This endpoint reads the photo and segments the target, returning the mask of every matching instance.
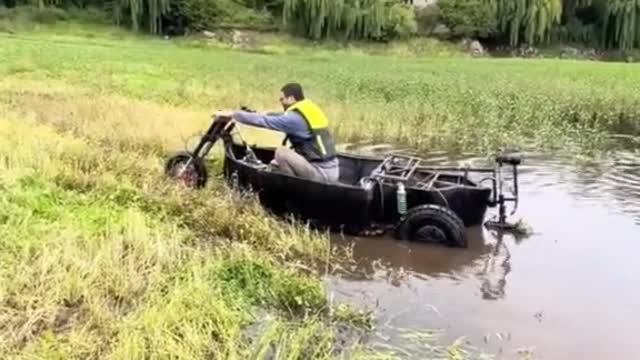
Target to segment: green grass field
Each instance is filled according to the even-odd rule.
[[[368,55],[356,50],[333,50],[281,45],[266,47],[259,53],[209,47],[195,41],[169,41],[129,36],[116,30],[103,37],[76,29],[72,31],[22,31],[12,34],[0,33],[0,308],[0,358],[46,359],[133,358],[260,358],[274,350],[281,359],[340,357],[340,324],[366,329],[372,319],[349,308],[332,304],[315,269],[328,269],[338,255],[330,248],[327,235],[270,218],[254,201],[229,192],[218,177],[202,192],[195,193],[177,188],[162,177],[162,164],[169,152],[183,148],[185,140],[204,131],[214,110],[245,105],[262,110],[275,109],[281,84],[300,80],[309,95],[326,109],[341,143],[358,141],[391,143],[416,149],[490,153],[502,147],[533,147],[541,150],[589,152],[607,149],[607,132],[639,132],[640,71],[636,65],[556,61],[536,61]],[[219,148],[211,166],[219,175]],[[259,131],[252,140],[266,139]]]
[[[405,56],[370,56],[356,50],[332,50],[287,46],[263,46],[260,53],[227,50],[216,47],[209,49],[194,41],[143,40],[136,38],[80,39],[62,35],[31,35],[4,36],[0,55],[7,59],[0,68],[0,75],[8,81],[58,81],[89,94],[115,94],[129,99],[146,100],[201,112],[204,118],[215,109],[234,108],[245,105],[258,109],[276,108],[279,87],[287,81],[299,81],[306,87],[308,95],[324,106],[341,142],[368,141],[398,143],[424,150],[443,148],[453,151],[478,151],[489,153],[501,147],[528,147],[543,150],[588,151],[606,146],[606,132],[622,130],[638,132],[640,73],[636,64],[547,60],[444,58]]]

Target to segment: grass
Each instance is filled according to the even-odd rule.
[[[332,257],[326,237],[296,225],[276,222],[250,199],[241,198],[220,184],[198,195],[164,182],[158,170],[161,159],[146,136],[118,139],[116,134],[102,131],[117,124],[124,110],[102,117],[103,123],[83,123],[81,106],[106,107],[107,97],[80,105],[53,103],[40,117],[31,112],[16,111],[4,103],[0,108],[0,333],[0,358],[137,358],[146,357],[203,358],[250,358],[273,347],[283,356],[328,358],[334,355],[338,324],[369,326],[368,321],[350,321],[358,314],[348,309],[336,314],[316,274],[295,265],[299,262],[322,264]],[[68,114],[65,123],[57,123],[56,110]],[[121,135],[143,133],[129,128]]]
[[[589,152],[608,148],[610,132],[640,133],[638,107],[640,97],[637,64],[582,62],[570,60],[472,59],[461,57],[418,57],[390,51],[382,55],[373,55],[352,49],[321,49],[291,45],[271,45],[280,51],[258,53],[248,50],[237,51],[192,40],[165,41],[157,38],[150,40],[134,37],[116,41],[108,37],[88,40],[82,36],[59,36],[41,32],[27,32],[11,36],[2,35],[0,55],[7,60],[0,65],[0,75],[11,82],[32,81],[61,81],[89,93],[118,94],[127,98],[160,103],[198,111],[204,116],[216,109],[237,108],[241,105],[267,110],[276,109],[279,86],[288,81],[300,81],[306,87],[308,95],[322,105],[333,121],[333,126],[340,142],[368,141],[401,144],[421,150],[444,149],[455,152],[470,151],[489,154],[503,148],[529,148],[534,150]]]
[[[310,96],[327,110],[340,143],[360,141],[392,143],[418,149],[489,153],[503,147],[533,147],[545,150],[590,151],[606,149],[608,132],[638,133],[638,72],[634,65],[541,60],[537,61],[419,57],[390,49],[383,51],[319,48],[277,43],[265,53],[232,50],[191,40],[169,41],[129,35],[113,29],[101,37],[97,28],[68,23],[35,28],[4,18],[3,26],[18,30],[0,36],[0,191],[0,358],[108,358],[263,358],[270,353],[282,358],[334,358],[347,354],[357,358],[374,356],[357,343],[374,320],[369,315],[330,301],[316,268],[326,271],[341,254],[330,247],[327,235],[267,216],[254,199],[230,192],[220,179],[219,147],[212,157],[213,180],[202,192],[185,191],[166,181],[160,171],[168,152],[182,148],[188,139],[204,130],[214,109],[244,106],[268,110],[276,106],[279,86],[291,79],[303,82]],[[451,358],[463,357],[460,343],[440,349]],[[250,143],[265,139],[263,132],[255,132]]]

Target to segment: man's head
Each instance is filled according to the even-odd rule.
[[[297,102],[304,100],[304,95],[303,90],[300,84],[296,83],[288,83],[281,88],[281,94],[280,101],[285,111],[291,106]]]

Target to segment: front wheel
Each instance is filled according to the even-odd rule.
[[[207,171],[202,159],[195,157],[190,152],[180,152],[170,157],[165,164],[165,174],[171,178],[176,180],[183,185],[190,188],[201,188],[205,186],[208,176]]]
[[[464,235],[464,223],[456,214],[449,209],[441,206],[429,204],[415,207],[410,209],[398,225],[396,229],[396,235],[399,239],[441,244],[454,247],[467,247],[467,242]]]

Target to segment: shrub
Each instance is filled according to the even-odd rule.
[[[402,4],[393,4],[389,10],[387,26],[385,28],[385,32],[388,37],[406,37],[415,34],[418,29],[415,10]]]
[[[6,19],[7,20],[11,20],[17,22],[50,24],[69,19],[69,14],[63,9],[52,7],[41,8],[28,6],[19,6],[21,7],[9,8],[0,7],[0,20]]]
[[[349,39],[365,39],[382,40],[394,36],[401,36],[408,35],[416,31],[417,26],[413,9],[399,0],[349,0],[330,2],[323,0],[285,0],[283,15],[285,23],[295,31],[300,33],[307,37],[315,39],[326,38],[337,36]]]
[[[189,24],[189,27],[194,30],[202,30],[223,27],[249,28],[252,29],[264,29],[274,27],[274,20],[270,13],[265,10],[254,10],[232,0],[180,0],[176,6],[178,11],[186,20]]]
[[[438,24],[440,20],[440,15],[441,11],[437,4],[432,4],[416,9],[416,20],[419,32],[425,34],[429,34]]]
[[[495,7],[489,5],[485,2],[481,0],[439,0],[438,5],[441,13],[440,16],[442,20],[451,30],[454,37],[463,37],[486,38],[495,33],[497,29],[497,19]]]

